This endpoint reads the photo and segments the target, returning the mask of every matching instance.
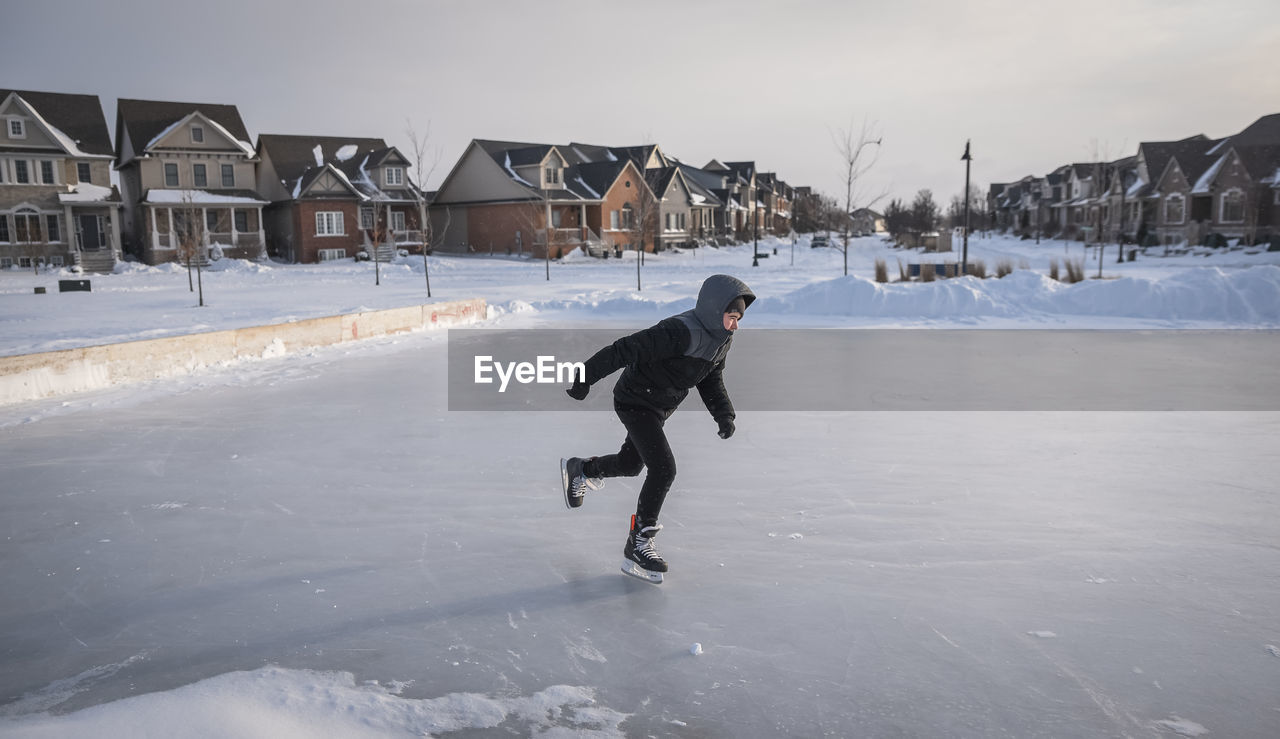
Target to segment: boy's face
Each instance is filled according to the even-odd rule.
[[[742,313],[735,311],[727,312],[723,315],[725,329],[731,332],[736,331],[739,321],[742,317]]]

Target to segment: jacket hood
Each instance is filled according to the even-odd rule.
[[[755,299],[755,295],[743,281],[729,275],[719,274],[707,278],[701,286],[693,313],[703,328],[715,336],[720,338],[727,337],[731,332],[723,328],[723,315],[727,307],[735,298],[742,297],[748,309]]]

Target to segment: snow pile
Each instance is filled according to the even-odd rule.
[[[321,736],[344,737],[431,736],[439,733],[503,728],[521,735],[544,735],[557,729],[581,737],[623,737],[620,726],[630,715],[596,705],[592,688],[556,684],[530,696],[491,697],[472,693],[457,693],[424,700],[399,697],[407,685],[356,684],[352,674],[345,672],[319,672],[268,667],[252,672],[232,672],[166,692],[142,695],[60,716],[44,714],[0,720],[0,737],[130,736],[187,737],[242,739],[300,739]]]
[[[1012,318],[1057,315],[1134,318],[1173,321],[1201,321],[1272,326],[1280,323],[1280,267],[1267,265],[1229,272],[1216,268],[1190,270],[1162,280],[1134,277],[1066,284],[1030,271],[1018,271],[1002,279],[956,279],[922,283],[877,283],[862,277],[848,276],[808,286],[776,298],[762,298],[754,307],[759,311],[788,314],[915,319]]]

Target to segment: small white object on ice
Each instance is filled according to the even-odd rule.
[[[1171,730],[1180,735],[1190,737],[1198,737],[1208,734],[1208,730],[1203,726],[1195,722],[1183,719],[1175,715],[1169,719],[1157,721],[1156,724],[1160,726]]]
[[[1275,646],[1270,644],[1266,646],[1267,651],[1271,653],[1274,656],[1280,658],[1280,647]]]
[[[701,655],[703,652],[702,644],[698,643],[694,643],[690,649],[690,653],[695,656]]]
[[[1052,638],[1056,638],[1056,633],[1051,631],[1028,631],[1027,634],[1039,638],[1048,639]]]

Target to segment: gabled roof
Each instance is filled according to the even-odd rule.
[[[601,200],[612,187],[622,172],[627,166],[629,160],[619,160],[578,164],[568,168],[564,174],[565,185],[581,198],[588,200]]]
[[[98,96],[21,90],[0,89],[0,102],[5,102],[13,93],[23,99],[46,124],[53,127],[67,138],[72,148],[90,156],[110,156],[114,153],[110,141],[109,132]]]
[[[379,138],[363,138],[261,134],[258,139],[258,152],[269,157],[278,177],[287,183],[289,189],[300,178],[309,173],[312,180],[324,169],[323,164],[318,165],[316,151],[319,146],[321,162],[340,166],[358,159],[362,161],[366,156],[370,157],[389,148],[384,140]]]
[[[1233,146],[1250,177],[1256,182],[1263,182],[1275,185],[1280,185],[1275,179],[1277,174],[1280,170],[1280,145],[1263,145],[1261,146]]]
[[[1275,145],[1280,145],[1280,113],[1262,116],[1239,133],[1223,140],[1216,153],[1224,152],[1227,145],[1245,147]]]
[[[1214,144],[1202,134],[1198,134],[1178,141],[1160,142],[1144,142],[1139,144],[1139,154],[1145,161],[1149,175],[1154,182],[1159,180],[1165,169],[1170,158],[1182,154],[1190,154],[1206,150]]]
[[[127,131],[135,155],[140,154],[161,134],[179,122],[197,112],[222,128],[235,140],[242,143],[251,150],[248,142],[250,138],[236,106],[219,104],[119,99],[117,105],[116,148],[117,164],[123,166],[123,133]]]

